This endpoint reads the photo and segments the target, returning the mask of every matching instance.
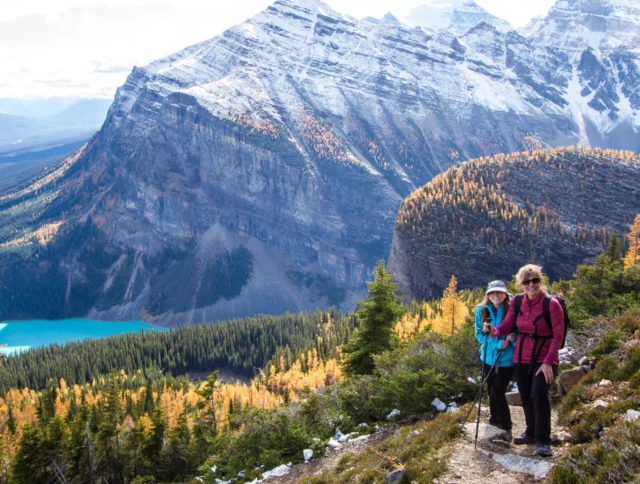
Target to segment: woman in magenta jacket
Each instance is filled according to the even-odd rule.
[[[548,395],[549,389],[556,375],[559,362],[558,351],[561,347],[564,335],[564,317],[562,307],[556,299],[550,299],[549,306],[551,321],[551,329],[545,321],[543,314],[543,301],[548,293],[542,284],[543,278],[541,267],[529,263],[521,268],[516,277],[516,282],[524,291],[519,313],[516,321],[515,312],[516,305],[513,300],[501,325],[497,327],[487,323],[484,326],[485,331],[490,331],[491,337],[499,337],[517,330],[517,336],[514,354],[514,369],[519,392],[521,396],[526,422],[526,431],[519,437],[514,438],[514,444],[524,444],[537,443],[535,455],[547,457],[553,455],[550,444],[551,422],[551,408]]]

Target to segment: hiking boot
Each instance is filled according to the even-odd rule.
[[[538,443],[536,447],[535,454],[535,455],[543,457],[551,457],[552,455],[552,449],[550,445],[546,444],[542,444]]]
[[[514,444],[519,445],[531,444],[536,442],[535,438],[531,437],[525,433],[522,433],[519,437],[515,437],[513,440]]]

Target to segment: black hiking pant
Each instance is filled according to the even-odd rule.
[[[545,377],[542,373],[535,375],[541,365],[540,363],[536,364],[532,367],[529,363],[514,364],[515,368],[517,385],[520,394],[525,415],[526,427],[525,433],[530,437],[535,438],[538,444],[550,445],[551,439],[551,407],[549,399],[549,391],[550,385],[546,383]],[[557,375],[558,365],[552,365],[554,376]]]
[[[490,406],[490,423],[504,430],[512,430],[512,422],[509,407],[505,395],[508,386],[513,374],[513,366],[507,367],[498,367],[496,366],[489,376],[487,381]],[[484,364],[485,376],[490,371],[491,366]]]

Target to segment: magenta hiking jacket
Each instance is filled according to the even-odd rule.
[[[552,332],[544,319],[542,303],[547,294],[543,290],[535,300],[530,300],[524,294],[517,321],[514,321],[515,305],[513,301],[501,325],[497,327],[494,337],[499,337],[511,333],[517,328],[517,337],[513,363],[531,363],[534,347],[536,327],[538,336],[536,350],[538,355],[537,362],[553,365],[559,365],[558,352],[562,344],[564,336],[564,315],[561,305],[556,299],[552,298],[549,305],[552,327]]]

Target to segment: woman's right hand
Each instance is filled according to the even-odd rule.
[[[487,322],[486,322],[484,323],[483,324],[483,333],[492,336],[495,334],[495,330],[496,331],[494,326]]]

